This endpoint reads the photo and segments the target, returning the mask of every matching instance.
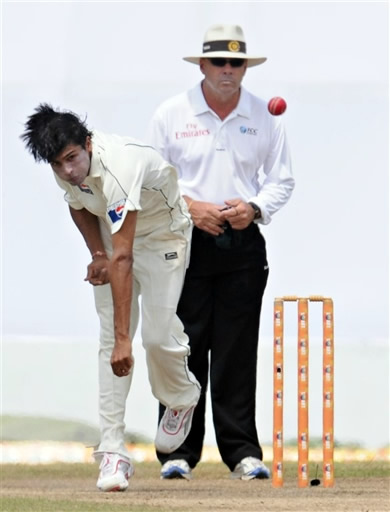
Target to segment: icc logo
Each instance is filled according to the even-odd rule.
[[[257,135],[258,129],[254,128],[252,128],[244,126],[240,126],[240,132],[243,134],[253,135]]]

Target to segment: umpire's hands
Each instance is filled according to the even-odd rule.
[[[222,207],[213,203],[203,202],[204,201],[190,200],[188,208],[194,224],[198,228],[212,235],[217,236],[225,231],[222,227],[225,219],[221,211]]]
[[[223,216],[223,220],[229,222],[233,229],[237,230],[241,230],[246,228],[254,221],[255,212],[251,205],[250,205],[241,199],[237,198],[235,199],[227,200],[225,201],[226,207],[222,211]]]

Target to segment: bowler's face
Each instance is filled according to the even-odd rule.
[[[59,178],[67,182],[73,186],[81,185],[89,173],[90,166],[92,146],[90,138],[88,136],[85,149],[79,145],[70,144],[63,149],[50,164],[53,170]]]

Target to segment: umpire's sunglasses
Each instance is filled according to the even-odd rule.
[[[237,59],[217,58],[211,58],[209,59],[213,66],[219,67],[223,67],[228,63],[229,63],[231,67],[236,68],[242,67],[244,64],[245,60],[243,59]]]

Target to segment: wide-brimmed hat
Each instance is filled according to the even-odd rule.
[[[202,55],[185,57],[183,59],[189,63],[199,64],[201,58],[229,58],[246,59],[249,67],[255,66],[264,63],[267,59],[263,57],[247,55],[246,50],[246,44],[244,34],[242,28],[237,25],[227,25],[222,24],[211,26],[205,33],[202,51]]]

